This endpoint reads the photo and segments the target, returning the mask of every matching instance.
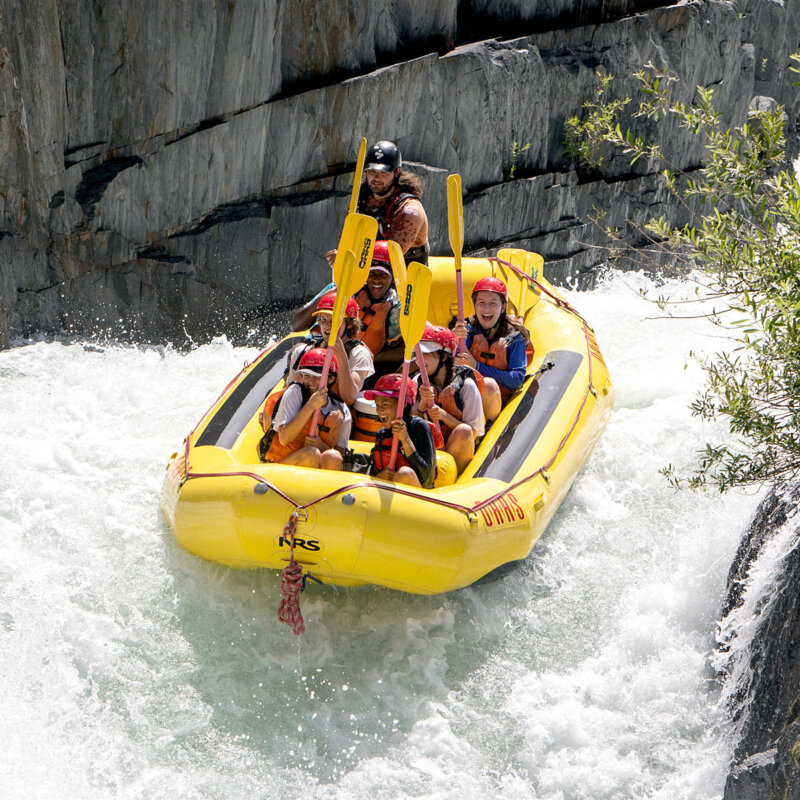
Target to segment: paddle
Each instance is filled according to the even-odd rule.
[[[362,137],[360,144],[350,201],[348,213],[355,213],[357,209],[357,204],[361,186],[367,143],[366,139]]]
[[[450,174],[447,179],[448,228],[450,245],[454,255],[455,262],[458,309],[458,323],[464,323],[464,303],[461,261],[464,238],[462,183],[460,175]],[[463,339],[459,338],[459,351],[464,352],[466,348]]]
[[[399,296],[404,296],[405,288],[407,281],[407,269],[403,252],[399,244],[395,241],[389,240],[387,243],[397,291]],[[418,341],[415,346],[414,351],[419,369],[423,385],[429,388],[431,385],[425,364],[422,351]],[[440,422],[436,421],[437,427],[441,430]]]
[[[538,300],[541,292],[537,285],[532,286],[527,277],[530,276],[538,282],[540,278],[543,259],[541,255],[518,249],[500,249],[496,256],[507,261],[512,265],[511,269],[496,261],[497,266],[502,272],[509,291],[510,299],[514,304],[520,317],[524,318],[529,290],[534,293],[535,297],[531,303],[531,308]]]
[[[333,349],[343,321],[347,301],[363,284],[368,276],[372,258],[372,252],[378,224],[376,218],[356,213],[350,213],[345,220],[333,268],[334,281],[337,287],[335,304],[332,313],[331,329],[328,338],[325,361],[320,379],[320,388],[326,388],[330,365],[333,355]],[[315,437],[321,414],[319,408],[313,416],[309,434]]]
[[[407,279],[401,302],[400,328],[404,343],[404,359],[396,419],[402,418],[406,400],[406,382],[408,378],[410,363],[415,344],[417,344],[425,329],[432,277],[431,269],[417,262],[412,262],[408,268]],[[392,447],[389,465],[390,470],[395,470],[399,441],[397,436],[393,436]]]

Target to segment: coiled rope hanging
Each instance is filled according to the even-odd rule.
[[[294,560],[294,553],[296,526],[298,514],[296,509],[290,516],[282,535],[284,540],[288,540],[290,547],[289,562],[282,572],[281,577],[281,584],[282,598],[277,610],[277,616],[279,620],[291,626],[295,636],[305,631],[305,626],[300,607],[299,596],[304,586],[302,566]]]

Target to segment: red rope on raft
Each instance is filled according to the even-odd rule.
[[[277,616],[279,620],[291,626],[295,635],[299,635],[305,630],[305,626],[300,607],[299,596],[303,588],[303,575],[302,566],[294,561],[294,546],[297,518],[297,511],[295,510],[290,517],[283,531],[283,538],[288,540],[290,544],[290,555],[289,562],[282,572],[281,579],[282,598],[277,610]]]

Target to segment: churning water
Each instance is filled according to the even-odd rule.
[[[702,800],[720,797],[732,742],[708,659],[728,568],[756,500],[754,496],[674,493],[657,471],[670,462],[687,469],[700,443],[724,433],[692,418],[687,407],[703,380],[688,351],[714,351],[727,343],[704,319],[666,320],[630,287],[653,286],[644,277],[612,275],[597,291],[570,297],[596,330],[618,392],[615,411],[606,434],[541,541],[523,566],[500,582],[443,596],[415,597],[375,588],[345,589],[312,587],[300,598],[308,630],[299,638],[275,619],[280,587],[275,573],[231,571],[180,551],[156,510],[165,461],[233,374],[259,351],[219,340],[191,351],[39,342],[0,353],[0,443],[0,798],[62,798],[394,800],[399,798],[553,800],[644,798]],[[668,284],[660,290],[675,296],[691,293],[686,284]]]

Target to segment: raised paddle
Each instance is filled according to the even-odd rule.
[[[331,329],[329,334],[325,360],[320,380],[320,388],[327,388],[327,379],[333,355],[333,349],[343,321],[347,300],[353,294],[362,286],[368,276],[372,258],[372,252],[378,224],[376,218],[356,213],[350,213],[345,220],[333,268],[334,279],[337,287],[335,304],[332,313]],[[322,412],[318,409],[314,414],[309,434],[315,437]]]
[[[403,251],[399,243],[389,240],[387,242],[389,254],[395,281],[396,289],[399,296],[404,296],[405,288],[407,281],[407,268]],[[430,381],[424,361],[422,352],[418,341],[414,349],[422,381],[424,386],[430,387]],[[440,424],[436,420],[436,425],[441,430]]]
[[[398,242],[391,240],[386,241],[387,246],[398,296],[403,296],[407,278],[407,268],[404,254],[402,248]]]
[[[406,382],[408,378],[410,363],[414,347],[419,341],[425,329],[432,278],[431,270],[417,261],[409,264],[405,289],[401,297],[400,328],[404,343],[404,358],[396,419],[402,418],[406,401]],[[393,438],[389,466],[389,470],[395,470],[399,441],[396,434]]]
[[[349,213],[356,213],[358,198],[360,191],[366,152],[367,143],[366,139],[362,137],[360,144],[350,201],[349,208]]]
[[[461,259],[464,239],[463,204],[461,176],[457,174],[450,174],[447,179],[448,228],[450,245],[454,255],[456,278],[456,283],[458,307],[458,323],[464,323],[464,302]],[[464,339],[459,338],[459,351],[465,351]]]

